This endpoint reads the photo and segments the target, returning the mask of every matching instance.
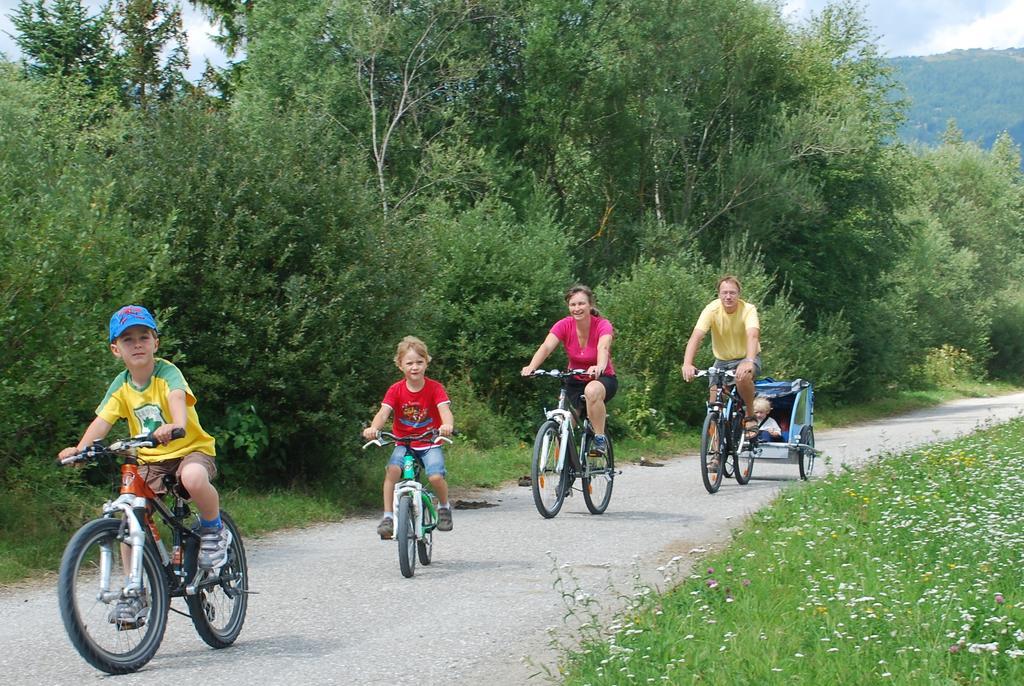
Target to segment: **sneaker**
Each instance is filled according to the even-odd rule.
[[[377,528],[377,532],[382,540],[387,540],[393,538],[394,534],[394,526],[392,517],[384,517],[378,525]]]
[[[224,526],[219,528],[205,527],[198,530],[201,539],[197,565],[203,570],[215,570],[221,568],[228,560],[228,549],[232,542],[231,532]]]
[[[607,454],[607,440],[605,434],[595,434],[588,453],[599,456],[603,456]]]
[[[453,522],[451,508],[445,508],[443,507],[438,509],[438,520],[437,529],[441,531],[451,531],[453,528]]]
[[[138,629],[144,626],[149,610],[148,600],[145,595],[141,597],[121,598],[110,610],[108,617],[109,622],[116,625],[118,631]]]

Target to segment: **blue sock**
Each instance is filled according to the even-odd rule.
[[[222,528],[222,521],[219,513],[216,519],[208,521],[204,519],[200,516],[199,520],[199,524],[201,528],[211,528],[218,529]]]

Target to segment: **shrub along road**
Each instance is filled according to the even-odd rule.
[[[752,482],[743,488],[730,479],[714,497],[705,493],[699,477],[697,459],[690,454],[655,467],[624,466],[606,515],[590,516],[577,493],[554,520],[544,520],[535,512],[530,489],[513,486],[496,491],[455,494],[457,500],[486,501],[491,507],[456,510],[454,531],[435,535],[434,563],[407,580],[399,574],[395,542],[382,542],[374,536],[375,516],[277,534],[248,542],[252,590],[246,627],[235,647],[214,652],[198,640],[187,618],[172,613],[161,650],[143,672],[118,678],[118,684],[144,683],[156,676],[211,685],[249,683],[370,684],[516,684],[544,682],[544,667],[552,669],[559,654],[551,641],[570,642],[576,627],[592,610],[606,617],[639,583],[661,583],[658,567],[681,555],[685,572],[702,550],[727,543],[730,529],[797,479],[796,465],[756,464]],[[81,660],[65,637],[56,604],[55,578],[0,591],[0,667],[13,683],[78,684],[106,678]],[[818,475],[843,463],[854,466],[884,451],[898,452],[928,441],[948,439],[986,423],[1006,420],[1024,412],[1024,393],[995,398],[962,400],[902,417],[818,433],[817,445],[825,455],[814,468]],[[582,600],[568,617],[563,592]]]

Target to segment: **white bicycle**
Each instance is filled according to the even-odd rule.
[[[585,504],[592,514],[602,514],[607,508],[612,494],[615,472],[611,437],[606,434],[607,448],[604,453],[591,452],[590,447],[595,435],[586,414],[586,405],[577,398],[570,398],[564,383],[560,390],[557,408],[545,412],[545,420],[538,430],[534,444],[531,471],[531,485],[535,504],[542,517],[552,518],[557,515],[567,495],[571,495],[576,477],[580,477]],[[573,369],[565,371],[553,370],[536,370],[530,376],[545,376],[560,379],[588,374],[586,370]]]

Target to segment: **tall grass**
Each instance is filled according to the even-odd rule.
[[[592,628],[581,648],[569,653],[564,664],[567,684],[819,684],[1024,683],[1024,420],[1018,420],[957,441],[883,459],[861,470],[845,472],[784,490],[773,505],[754,514],[727,549],[701,560],[676,588],[664,595],[637,592],[629,608],[609,628]],[[678,559],[664,571],[669,585],[682,562]]]

